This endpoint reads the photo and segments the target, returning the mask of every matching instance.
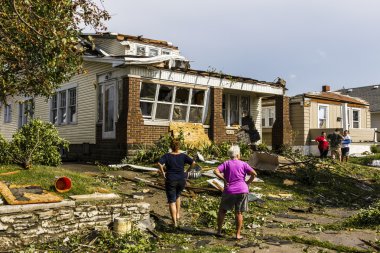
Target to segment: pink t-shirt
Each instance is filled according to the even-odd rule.
[[[218,166],[218,170],[222,173],[223,173],[224,177],[228,183],[228,186],[224,188],[224,193],[231,194],[236,194],[249,193],[248,185],[246,184],[245,179],[246,175],[253,170],[247,163],[240,160],[229,160],[225,162]]]

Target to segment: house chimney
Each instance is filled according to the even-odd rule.
[[[325,92],[330,92],[330,86],[329,85],[325,85],[323,86],[322,87],[322,91]]]

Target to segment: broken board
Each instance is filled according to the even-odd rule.
[[[178,137],[181,131],[182,131],[184,138],[184,143],[191,148],[194,148],[207,147],[211,145],[211,142],[208,136],[205,132],[203,125],[198,123],[175,122],[171,122],[169,126],[169,130],[173,133],[174,137]]]
[[[50,203],[59,202],[63,200],[63,198],[51,192],[44,190],[41,186],[33,185],[8,185],[3,182],[0,182],[0,192],[8,204],[13,205],[31,204],[42,203]]]

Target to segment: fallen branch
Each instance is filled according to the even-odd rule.
[[[380,246],[378,246],[372,242],[371,241],[367,241],[363,239],[360,239],[362,242],[371,247],[377,250],[378,251],[380,251]]]

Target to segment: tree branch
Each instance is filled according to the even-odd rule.
[[[13,8],[16,14],[22,23],[23,23],[30,29],[37,34],[43,37],[47,38],[46,36],[37,31],[37,30],[24,20],[20,13],[17,10],[15,0],[12,0]]]

